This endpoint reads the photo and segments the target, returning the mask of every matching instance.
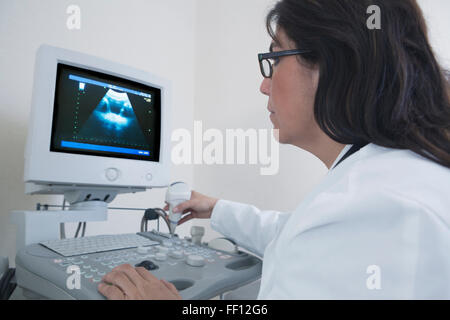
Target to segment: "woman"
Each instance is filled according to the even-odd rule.
[[[264,79],[260,91],[268,97],[268,109],[275,129],[279,129],[279,143],[295,145],[316,155],[330,170],[323,182],[291,213],[261,211],[253,206],[212,198],[193,191],[191,199],[177,207],[185,215],[180,224],[194,218],[211,218],[212,227],[244,247],[264,257],[259,299],[411,299],[450,299],[450,118],[449,85],[430,48],[423,16],[415,0],[281,0],[267,16],[267,27],[272,38],[271,53],[258,55]],[[121,266],[106,276],[99,290],[108,298],[180,298],[179,294],[171,284],[158,280],[147,272],[127,266]],[[381,9],[381,29],[369,30],[367,8],[375,4]]]

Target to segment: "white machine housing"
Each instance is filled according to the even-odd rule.
[[[171,99],[171,86],[168,81],[149,73],[85,54],[46,45],[42,45],[38,50],[36,59],[33,94],[28,136],[25,153],[25,161],[24,180],[26,184],[26,193],[33,194],[47,193],[64,194],[68,189],[73,190],[89,187],[114,190],[118,193],[142,191],[148,188],[160,188],[165,187],[169,184],[170,146],[170,130],[169,126]],[[160,153],[159,162],[65,153],[50,151],[51,136],[58,62],[59,63],[95,71],[129,80],[161,89],[161,118]]]

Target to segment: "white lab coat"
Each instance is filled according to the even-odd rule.
[[[258,299],[450,299],[450,170],[409,151],[384,148],[371,143],[330,171],[324,179],[303,201],[292,213],[259,210],[255,206],[223,200],[218,201],[212,213],[211,222],[213,229],[234,240],[241,246],[263,257],[263,268]],[[346,146],[336,160],[335,165],[352,146]]]

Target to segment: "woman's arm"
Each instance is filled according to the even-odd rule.
[[[290,215],[290,213],[285,213],[274,211],[262,211],[251,205],[209,197],[198,192],[192,190],[191,199],[185,202],[180,204],[174,209],[184,214],[183,218],[179,221],[179,225],[184,223],[194,218],[203,219],[207,219],[211,218],[211,225],[215,230],[232,239],[240,246],[262,257],[267,246],[275,236],[282,228]],[[168,211],[168,205],[163,209]]]
[[[283,227],[290,215],[290,213],[279,212],[275,211],[262,211],[252,205],[224,200],[219,200],[214,207],[211,217],[211,225],[213,229],[234,240],[240,246],[256,254],[261,257],[263,257],[265,249],[270,242],[274,239],[276,235]]]

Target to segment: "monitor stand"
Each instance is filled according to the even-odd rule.
[[[16,237],[16,251],[30,244],[37,243],[44,241],[60,239],[60,223],[67,223],[89,222],[100,221],[107,221],[108,209],[108,203],[112,201],[118,193],[110,190],[109,189],[107,198],[105,200],[105,191],[82,189],[84,190],[66,190],[64,193],[64,199],[69,203],[68,210],[46,210],[24,211],[11,211],[11,222],[17,226]]]

